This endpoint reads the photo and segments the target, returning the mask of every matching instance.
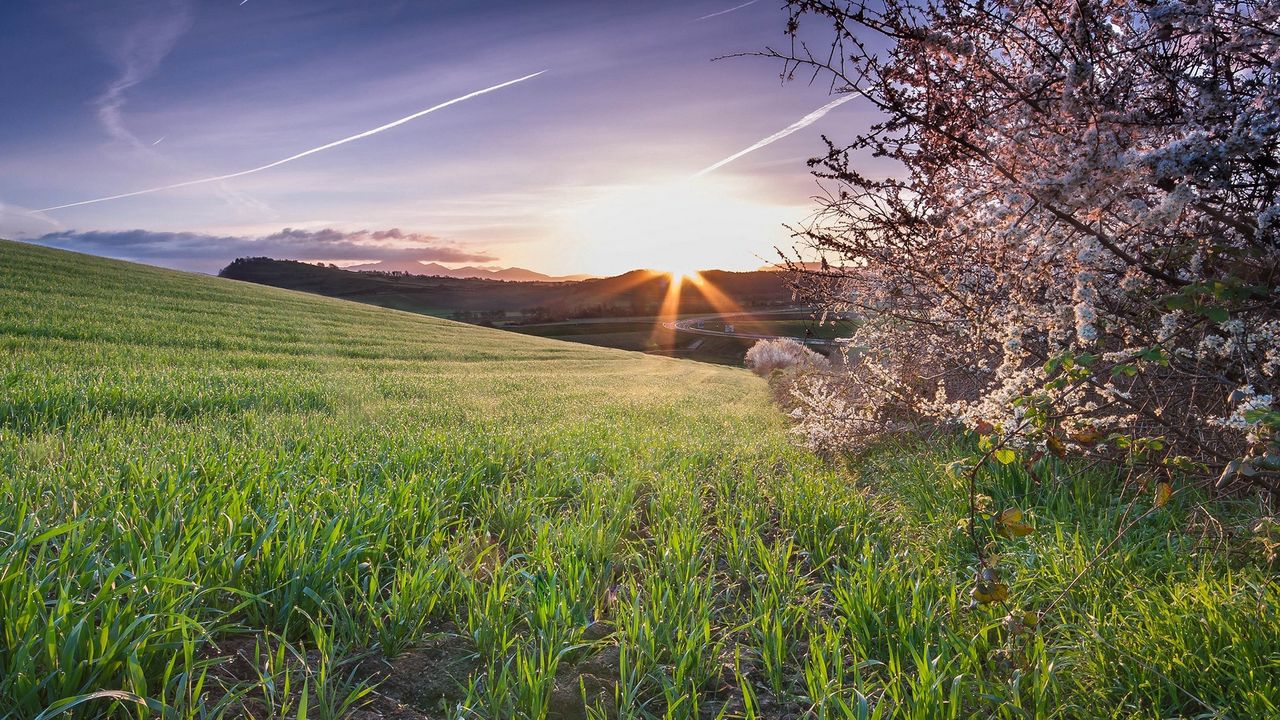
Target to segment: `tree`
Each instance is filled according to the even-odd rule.
[[[818,442],[855,442],[913,419],[961,423],[1012,449],[1102,454],[1162,477],[1220,477],[1278,489],[1280,415],[1274,399],[1280,365],[1280,87],[1280,1],[1229,2],[985,0],[854,2],[791,0],[788,49],[764,54],[783,60],[787,77],[804,70],[829,80],[836,92],[860,92],[884,117],[810,163],[829,191],[812,218],[796,230],[799,257],[822,256],[820,269],[793,262],[799,288],[816,301],[866,315],[850,344],[867,349],[840,383],[826,378],[801,391],[801,428]],[[858,169],[869,156],[891,159],[902,171],[876,178]],[[810,23],[822,38],[820,52],[811,44]]]

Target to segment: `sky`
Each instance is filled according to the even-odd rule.
[[[518,266],[552,274],[614,274],[641,267],[663,270],[750,269],[775,260],[774,246],[791,244],[784,224],[804,220],[819,189],[804,162],[822,150],[821,134],[847,137],[872,118],[860,97],[831,95],[827,83],[781,82],[779,63],[761,58],[713,58],[787,45],[779,0],[586,1],[582,2],[269,0],[16,0],[0,4],[0,98],[0,237],[188,270],[213,273],[236,257],[258,255],[344,264],[405,259],[490,267]]]

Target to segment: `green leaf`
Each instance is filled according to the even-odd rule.
[[[1129,377],[1133,377],[1138,373],[1138,369],[1136,366],[1129,364],[1116,364],[1111,371],[1112,376],[1116,376],[1123,375]]]
[[[299,700],[299,704],[296,717],[296,720],[306,720],[308,711],[309,691],[309,679],[304,681]]]
[[[126,662],[128,674],[133,691],[140,695],[145,695],[147,691],[147,684],[145,674],[135,652],[129,655]]]
[[[102,690],[91,693],[62,699],[54,703],[34,718],[37,720],[46,720],[63,714],[82,704],[99,700],[112,700],[120,702],[129,702],[146,707],[154,712],[163,713],[165,706],[152,699],[142,697],[125,691],[113,690]]]
[[[1055,373],[1061,365],[1062,361],[1061,357],[1055,357],[1050,359],[1044,364],[1043,368],[1046,374],[1051,375]]]
[[[1005,465],[1008,465],[1012,463],[1016,460],[1016,453],[1012,450],[1007,448],[1003,448],[995,451],[994,456],[996,460]]]
[[[84,524],[84,520],[77,520],[58,525],[40,534],[31,541],[31,545],[38,545],[54,538],[72,531]]]
[[[1143,351],[1139,354],[1139,358],[1148,362],[1153,362],[1163,366],[1168,366],[1169,362],[1168,356],[1161,348],[1150,348]]]
[[[1213,321],[1218,324],[1225,323],[1229,318],[1229,314],[1226,308],[1218,305],[1203,307],[1200,312]]]
[[[1249,423],[1260,423],[1270,427],[1280,427],[1280,412],[1266,408],[1255,408],[1244,412],[1244,419]]]

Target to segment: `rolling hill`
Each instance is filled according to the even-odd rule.
[[[357,272],[293,261],[264,258],[241,258],[219,273],[223,277],[292,289],[429,314],[444,315],[460,312],[509,314],[513,319],[530,318],[550,320],[589,317],[631,317],[656,315],[662,307],[671,279],[668,275],[648,270],[636,270],[618,276],[575,281],[541,282],[520,282],[485,279]],[[703,272],[706,281],[743,309],[764,309],[792,305],[792,293],[783,272]],[[681,297],[680,313],[715,312],[719,307],[692,284]]]
[[[493,269],[468,266],[452,268],[433,262],[424,262],[409,260],[394,261],[386,260],[383,261],[347,266],[346,270],[364,272],[370,271],[387,273],[398,272],[428,276],[463,278],[473,278],[508,281],[529,282],[557,282],[583,280],[594,276],[584,274],[563,276],[553,276],[517,267]]]
[[[733,309],[771,313],[786,308],[796,308],[800,318],[809,311],[795,306],[785,273],[760,271],[744,273],[705,271],[698,282],[683,283],[678,289],[678,303],[669,304],[668,296],[673,278],[665,274],[647,270],[632,271],[619,276],[578,281],[522,282],[357,271],[269,258],[240,258],[224,269],[220,276],[480,324],[500,326],[527,334],[554,337],[575,342],[739,366],[753,340],[727,337],[700,337],[675,332],[663,325],[670,317],[657,317],[660,313],[691,314],[714,313],[726,310],[726,300]]]
[[[74,717],[553,718],[641,718],[1272,717],[1277,706],[1280,591],[1265,564],[1223,553],[1182,532],[1199,516],[1179,497],[1092,561],[1129,513],[1106,468],[1078,468],[1070,483],[1039,484],[1014,464],[983,480],[993,507],[1024,507],[1037,532],[1009,543],[1000,565],[1018,608],[1046,611],[1037,628],[1012,633],[1004,605],[969,608],[965,485],[943,470],[965,440],[946,437],[887,444],[869,455],[828,464],[795,446],[764,382],[743,370],[531,337],[353,302],[0,241],[0,715],[17,720]]]

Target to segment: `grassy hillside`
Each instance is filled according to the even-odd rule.
[[[956,450],[946,443],[885,448],[855,465],[826,465],[794,447],[763,383],[745,371],[535,338],[303,294],[0,241],[0,717],[33,718],[69,709],[79,717],[339,717],[366,701],[361,717],[588,717],[657,718],[1270,717],[1277,711],[1280,679],[1280,594],[1267,567],[1182,530],[1203,520],[1181,496],[1137,527],[1031,633],[1005,636],[1000,606],[968,610],[965,540],[956,530],[965,490],[941,469]],[[1042,610],[1105,543],[1128,510],[1100,471],[1082,472],[1059,490],[1040,487],[1008,467],[983,487],[996,504],[1026,507],[1038,532],[1010,545],[1004,564],[1016,603]]]

